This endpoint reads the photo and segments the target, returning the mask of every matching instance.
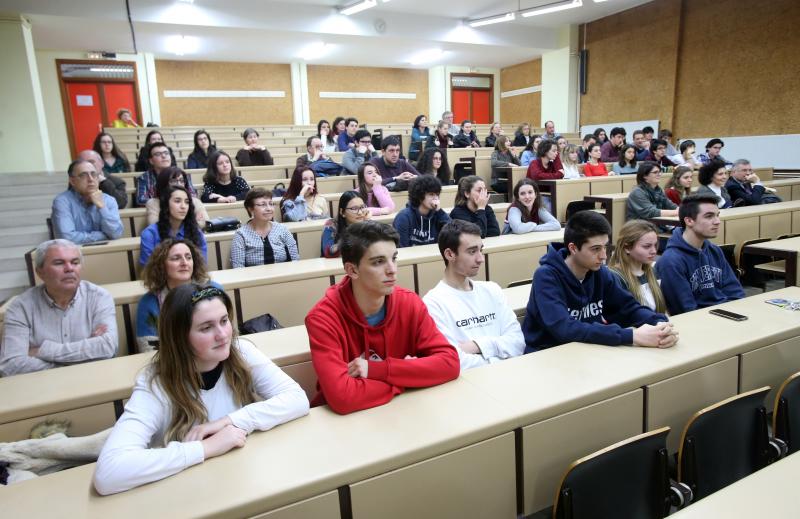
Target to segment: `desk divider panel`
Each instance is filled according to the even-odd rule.
[[[794,212],[790,213],[784,213],[764,215],[760,216],[760,238],[768,238],[775,239],[783,235],[790,234],[791,232],[792,216]]]
[[[309,361],[283,366],[280,368],[301,386],[306,393],[309,400],[313,399],[317,392],[317,376],[310,359]]]
[[[741,243],[748,240],[756,239],[760,237],[759,220],[758,216],[749,217],[725,220],[724,235],[724,243],[733,243],[737,244],[736,249],[736,254],[738,254],[741,248]],[[720,232],[717,238],[724,234]]]
[[[253,517],[250,519],[341,519],[339,499],[337,491],[333,491],[311,498],[262,514]]]
[[[602,181],[589,181],[590,191],[592,195],[613,194],[625,191],[622,186],[623,182],[621,177],[617,176],[613,176],[611,177],[605,177],[610,180]],[[583,199],[581,198],[577,200]]]
[[[784,380],[800,370],[800,338],[796,337],[762,348],[741,355],[740,376],[740,393],[768,385],[772,388],[765,400],[766,412],[772,412],[776,392]]]
[[[38,424],[46,420],[69,420],[68,436],[73,437],[91,435],[113,426],[116,420],[113,401],[102,404],[80,408],[67,411],[0,424],[0,443],[26,440],[30,438],[31,429]]]
[[[545,245],[520,249],[492,252],[487,256],[488,272],[488,280],[498,283],[502,288],[506,288],[510,282],[525,279],[532,279],[533,271],[538,267],[540,258],[545,255],[547,248]]]
[[[651,430],[665,426],[671,427],[671,431],[667,439],[667,447],[670,452],[677,452],[683,428],[693,414],[703,408],[737,394],[738,382],[738,357],[733,357],[728,359],[646,386],[647,397],[646,430]]]
[[[324,294],[330,284],[330,275],[324,275],[318,277],[268,284],[236,289],[241,306],[241,320],[245,321],[266,313],[272,314],[284,327],[304,324],[304,318],[309,311]]]

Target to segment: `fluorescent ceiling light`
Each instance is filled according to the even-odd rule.
[[[499,23],[513,21],[516,17],[514,12],[510,12],[500,15],[492,16],[479,19],[472,20],[467,23],[473,28]]]
[[[595,4],[596,3],[602,3],[608,1],[606,0],[593,0]]]
[[[193,4],[194,2],[194,0],[177,0],[180,2],[189,4]]]
[[[377,0],[363,0],[341,8],[339,8],[339,13],[343,15],[352,15],[373,7],[377,6]]]
[[[533,8],[521,12],[522,17],[529,17],[551,13],[574,8],[581,7],[583,4],[582,0],[565,0],[556,2]]]
[[[434,49],[429,49],[418,53],[412,56],[409,60],[409,64],[416,65],[426,63],[438,60],[444,55],[444,50],[436,48]]]
[[[190,36],[169,36],[166,42],[167,51],[180,56],[193,53],[197,51],[199,47],[199,41],[197,38]]]

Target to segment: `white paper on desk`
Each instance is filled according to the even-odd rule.
[[[77,95],[76,98],[76,102],[77,106],[94,106],[93,100],[93,96],[89,95]]]

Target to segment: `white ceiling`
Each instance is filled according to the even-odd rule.
[[[197,0],[192,4],[169,0],[129,0],[138,52],[152,52],[157,58],[172,59],[286,63],[303,59],[312,64],[427,68],[439,64],[479,67],[503,67],[538,57],[557,46],[559,28],[566,25],[584,23],[645,3],[651,0],[609,0],[599,4],[586,0],[580,8],[473,29],[463,23],[467,20],[547,4],[553,0],[392,0],[350,17],[338,15],[336,8],[353,0],[303,0],[281,1],[251,0]],[[34,46],[39,49],[78,51],[99,50],[130,54],[134,50],[124,0],[0,0],[0,11],[24,14],[32,22]],[[197,50],[179,57],[170,51],[168,37],[179,35],[196,38]],[[440,49],[445,52],[435,62],[413,65],[409,62],[414,54],[429,49]],[[325,53],[311,55],[303,49],[319,41],[327,44]]]

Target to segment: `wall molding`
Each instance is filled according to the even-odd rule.
[[[505,98],[532,93],[541,92],[543,86],[539,85],[534,85],[536,86],[532,86],[514,90],[503,92],[501,92],[500,97]]]
[[[282,98],[286,97],[286,91],[262,91],[240,90],[164,90],[163,94],[165,98]]]
[[[351,99],[416,99],[416,93],[403,93],[381,92],[337,92],[319,91],[319,98]]]

